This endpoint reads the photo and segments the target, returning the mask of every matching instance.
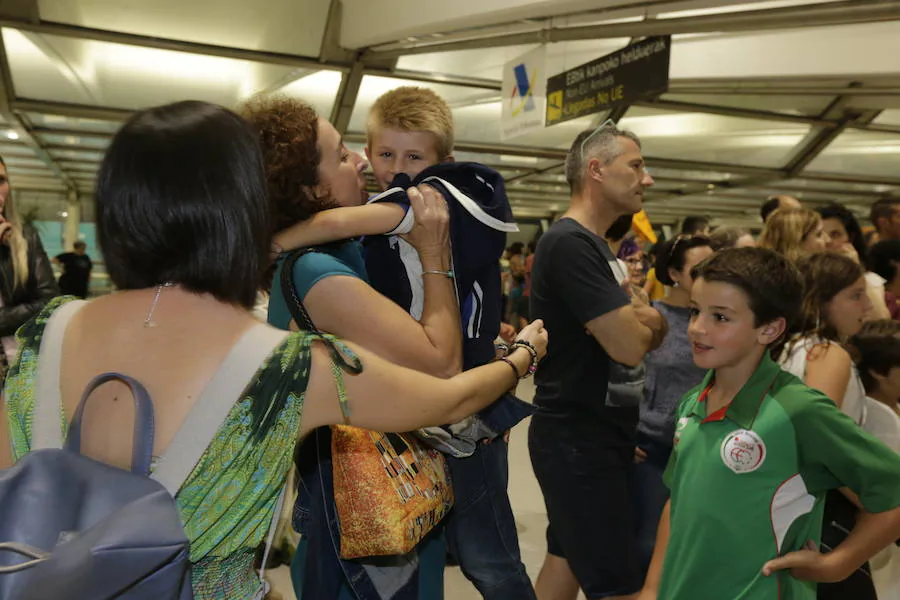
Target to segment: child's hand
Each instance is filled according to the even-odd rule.
[[[779,570],[790,570],[791,575],[800,580],[821,583],[829,583],[841,581],[847,578],[850,573],[843,573],[841,568],[831,559],[831,554],[821,554],[813,541],[807,543],[806,549],[792,552],[768,562],[764,565],[762,571],[763,575],[768,576]]]
[[[409,234],[402,237],[414,246],[421,256],[426,255],[433,257],[440,256],[449,251],[449,211],[445,201],[438,192],[428,185],[423,185],[416,188],[410,188],[408,192],[415,218],[415,225]]]

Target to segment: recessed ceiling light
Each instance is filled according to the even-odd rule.
[[[14,131],[8,131],[7,134],[8,139],[15,140],[19,139],[19,137],[20,137],[18,133]]]

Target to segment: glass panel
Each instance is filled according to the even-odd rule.
[[[669,180],[686,180],[704,182],[719,182],[731,180],[733,178],[739,178],[739,175],[728,173],[712,171],[681,170],[668,168],[656,167],[650,166],[651,175],[654,179]]]
[[[787,162],[810,129],[807,125],[694,113],[676,113],[651,109],[643,109],[640,114],[629,112],[621,121],[620,126],[633,131],[642,139],[644,156],[766,167],[779,167]],[[653,168],[652,159],[648,164]]]
[[[32,150],[28,147],[22,144],[8,143],[0,143],[0,156],[6,157],[9,156],[17,156],[30,158],[35,156]],[[2,137],[0,140],[5,141]]]
[[[843,190],[847,191],[868,192],[880,194],[890,192],[893,188],[892,186],[880,184],[872,184],[830,181],[822,181],[797,178],[783,181],[780,185],[793,188],[800,188],[813,190],[836,191]]]
[[[676,93],[663,95],[660,99],[735,108],[761,110],[806,116],[819,116],[829,105],[831,98],[827,96],[795,96],[756,94],[736,94],[732,95],[718,94],[687,94]]]
[[[71,135],[40,133],[35,135],[45,145],[63,146],[67,145],[99,150],[103,150],[109,145],[110,139],[102,137],[93,137],[85,135],[81,135],[75,136]]]
[[[56,129],[69,129],[83,131],[87,134],[91,132],[114,134],[121,127],[122,123],[117,121],[110,121],[80,118],[57,115],[37,113],[26,113],[28,120],[35,126]]]
[[[54,177],[53,172],[46,168],[42,163],[40,167],[34,166],[21,166],[9,165],[9,161],[7,160],[9,173],[14,179],[20,177]]]
[[[76,171],[86,171],[90,172],[98,170],[99,164],[97,163],[88,163],[66,160],[60,160],[56,162],[62,169],[67,171],[71,170]]]
[[[22,167],[46,169],[46,165],[39,159],[35,157],[10,156],[4,158],[6,165],[10,168],[11,172],[15,167]]]
[[[897,167],[900,162],[900,139],[894,134],[850,130],[843,133],[822,152],[808,167],[809,171],[836,172],[857,175],[883,176],[900,179]]]
[[[61,149],[53,148],[48,151],[54,159],[58,159],[80,161],[93,161],[100,162],[103,157],[103,153],[99,152],[75,150]]]

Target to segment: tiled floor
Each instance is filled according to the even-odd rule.
[[[527,448],[527,421],[515,428],[512,433],[510,447],[510,472],[509,493],[517,524],[523,560],[532,579],[536,577],[542,563],[546,549],[545,532],[547,521],[541,493],[533,474]],[[445,580],[446,600],[480,600],[481,596],[462,574],[458,568],[447,568]],[[272,572],[271,577],[276,590],[284,594],[287,600],[296,600],[291,590],[289,575],[285,567]],[[533,397],[534,387],[530,380],[525,380],[518,390],[522,397],[529,400]]]

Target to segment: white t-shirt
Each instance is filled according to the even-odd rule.
[[[821,340],[816,338],[808,337],[790,341],[787,347],[788,352],[779,361],[783,369],[804,381],[809,351],[817,345],[822,344],[829,346],[837,346],[834,342]],[[865,422],[866,410],[866,395],[861,379],[855,366],[851,366],[851,377],[843,399],[841,410],[853,419],[857,424],[861,425]]]

